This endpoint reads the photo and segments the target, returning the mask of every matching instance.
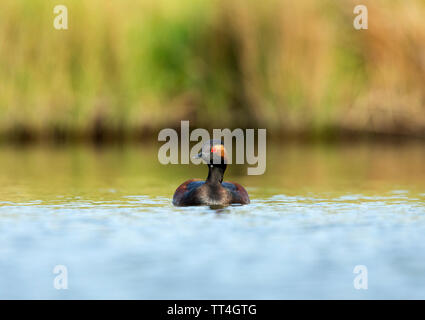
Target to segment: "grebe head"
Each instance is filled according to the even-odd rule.
[[[227,164],[227,153],[225,148],[223,144],[220,140],[208,140],[203,146],[200,153],[197,156],[197,158],[201,158],[204,162],[210,166],[218,166]]]

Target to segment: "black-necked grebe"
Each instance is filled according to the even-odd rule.
[[[223,182],[223,176],[227,166],[227,160],[226,151],[223,144],[218,140],[210,140],[203,146],[202,151],[198,154],[197,158],[202,158],[208,166],[209,171],[207,179],[203,181],[199,179],[192,179],[185,182],[178,187],[175,192],[173,198],[173,205],[178,206],[218,205],[243,204],[249,204],[250,200],[247,191],[239,184],[231,182]]]

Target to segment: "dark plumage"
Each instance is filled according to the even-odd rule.
[[[175,192],[173,198],[173,205],[178,206],[216,205],[245,204],[249,204],[250,200],[247,191],[240,184],[231,182],[223,182],[223,176],[227,166],[226,150],[221,142],[216,140],[209,140],[203,147],[198,157],[203,159],[208,165],[209,170],[207,179],[203,181],[199,179],[192,179],[185,182],[178,187]]]

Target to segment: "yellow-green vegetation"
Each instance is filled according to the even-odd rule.
[[[192,126],[213,128],[234,127],[267,127],[270,133],[309,133],[316,135],[326,132],[374,132],[425,136],[425,2],[421,0],[374,0],[362,1],[369,11],[369,30],[353,29],[354,7],[359,2],[347,0],[261,0],[220,0],[210,1],[188,0],[158,0],[146,1],[124,0],[60,0],[1,0],[0,5],[0,137],[126,137],[152,133],[164,127],[178,127],[182,119],[192,120]],[[53,7],[61,3],[68,7],[69,30],[56,30],[53,26]]]

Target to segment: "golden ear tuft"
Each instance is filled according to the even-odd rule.
[[[219,155],[224,158],[225,156],[226,158],[226,151],[223,145],[215,145],[211,148],[211,152]]]

